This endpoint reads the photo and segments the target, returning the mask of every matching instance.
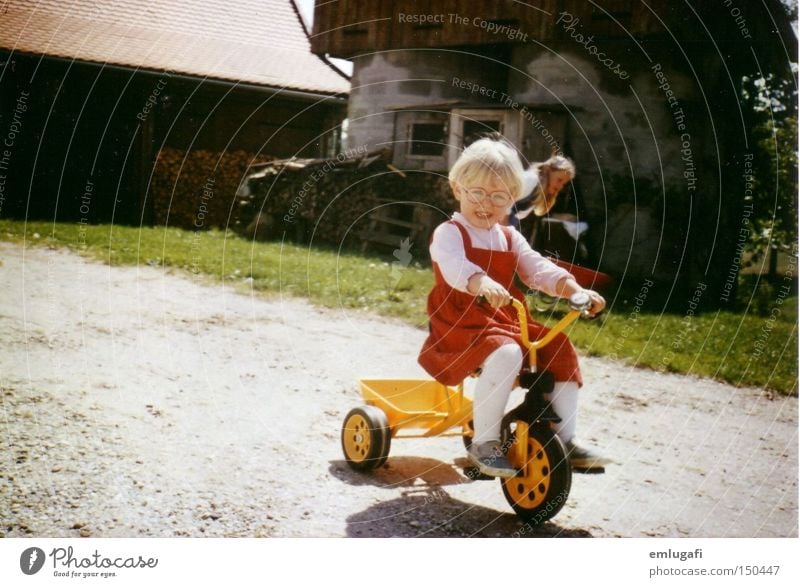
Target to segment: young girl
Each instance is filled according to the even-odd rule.
[[[521,195],[523,171],[517,152],[505,141],[482,139],[468,146],[449,173],[450,184],[461,210],[434,231],[430,248],[435,274],[435,284],[428,298],[430,333],[421,350],[419,362],[432,377],[445,384],[454,385],[481,368],[474,392],[474,437],[467,456],[485,475],[512,477],[516,472],[504,455],[500,443],[500,425],[510,393],[524,361],[515,309],[509,305],[512,296],[524,301],[524,295],[512,284],[516,273],[525,284],[551,295],[566,297],[585,290],[592,300],[591,313],[600,312],[606,304],[597,292],[582,289],[571,275],[534,251],[518,231],[502,225],[513,204]],[[566,336],[561,335],[537,353],[541,369],[551,370],[557,382],[549,400],[562,421],[555,426],[555,431],[566,444],[572,465],[583,468],[602,467],[607,461],[574,443],[578,394],[582,380],[575,351]],[[546,328],[531,321],[530,334],[532,339],[539,338]]]

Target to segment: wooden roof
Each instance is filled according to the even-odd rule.
[[[8,0],[0,6],[0,49],[127,67],[184,74],[193,76],[325,94],[348,93],[349,81],[320,57],[311,53],[309,39],[292,0],[239,0],[229,3],[212,0]]]
[[[648,6],[629,0],[603,0],[596,2],[581,0],[542,0],[534,3],[506,0],[477,2],[473,0],[316,0],[313,37],[312,48],[316,53],[348,58],[359,54],[385,50],[411,48],[433,48],[490,45],[501,43],[526,43],[566,38],[564,26],[555,25],[561,14],[567,14],[597,38],[627,38],[631,35],[645,37],[661,30],[653,10],[663,10],[668,0],[649,0]]]

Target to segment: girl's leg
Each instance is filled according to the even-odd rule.
[[[576,382],[568,381],[555,382],[553,392],[544,395],[545,399],[550,402],[555,413],[561,418],[560,422],[550,424],[553,430],[566,446],[572,466],[581,469],[602,469],[610,460],[590,450],[576,444],[575,440],[577,424],[577,418],[579,391],[579,386]]]
[[[503,345],[490,354],[484,362],[474,391],[473,414],[474,436],[467,456],[483,474],[499,477],[513,477],[517,472],[508,461],[500,441],[501,424],[507,402],[522,364],[522,351],[516,343]]]
[[[552,393],[544,394],[545,399],[550,402],[553,409],[561,419],[561,422],[552,424],[552,429],[564,443],[572,441],[575,436],[577,425],[577,416],[579,387],[577,383],[569,381],[564,382],[556,382]]]
[[[523,356],[520,347],[515,343],[501,346],[488,356],[482,365],[481,372],[475,387],[474,394],[473,420],[474,430],[473,442],[480,443],[499,440],[501,423],[510,394],[513,388],[515,380],[521,369]]]

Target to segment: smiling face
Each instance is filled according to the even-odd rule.
[[[449,172],[448,176],[455,198],[459,201],[461,213],[471,225],[481,228],[488,228],[505,220],[513,203],[520,195],[522,187],[523,169],[517,152],[508,142],[483,138],[473,143],[464,150]]]
[[[509,184],[496,175],[489,175],[481,179],[477,179],[466,182],[466,186],[455,182],[450,182],[455,198],[460,202],[460,212],[471,225],[480,228],[489,228],[495,224],[502,223],[508,214],[514,199],[509,191]],[[508,196],[505,203],[498,205],[504,199],[502,195]]]

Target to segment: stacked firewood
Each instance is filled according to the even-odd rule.
[[[351,158],[300,160],[296,159],[276,161],[254,168],[239,196],[237,207],[241,210],[243,233],[249,238],[287,240],[297,242],[356,247],[376,216],[410,216],[413,208],[428,208],[434,213],[427,215],[437,224],[454,210],[454,202],[445,177],[440,174],[400,171],[388,163],[386,153],[367,153]]]
[[[442,221],[453,211],[455,203],[444,175],[424,172],[404,172],[393,167],[386,152],[362,153],[319,159],[254,160],[253,155],[245,151],[218,153],[201,150],[187,152],[171,148],[163,148],[157,158],[149,191],[156,225],[174,226],[187,229],[230,228],[248,238],[297,242],[337,246],[358,247],[366,233],[375,230],[375,217],[392,217],[409,221],[418,217],[420,209],[428,213],[423,215],[432,226]]]
[[[188,229],[222,228],[227,227],[235,228],[242,223],[241,209],[236,206],[236,194],[250,167],[254,161],[253,154],[242,150],[219,153],[202,150],[184,151],[167,147],[160,150],[155,163],[149,193],[152,202],[154,222],[159,225],[168,225]]]

